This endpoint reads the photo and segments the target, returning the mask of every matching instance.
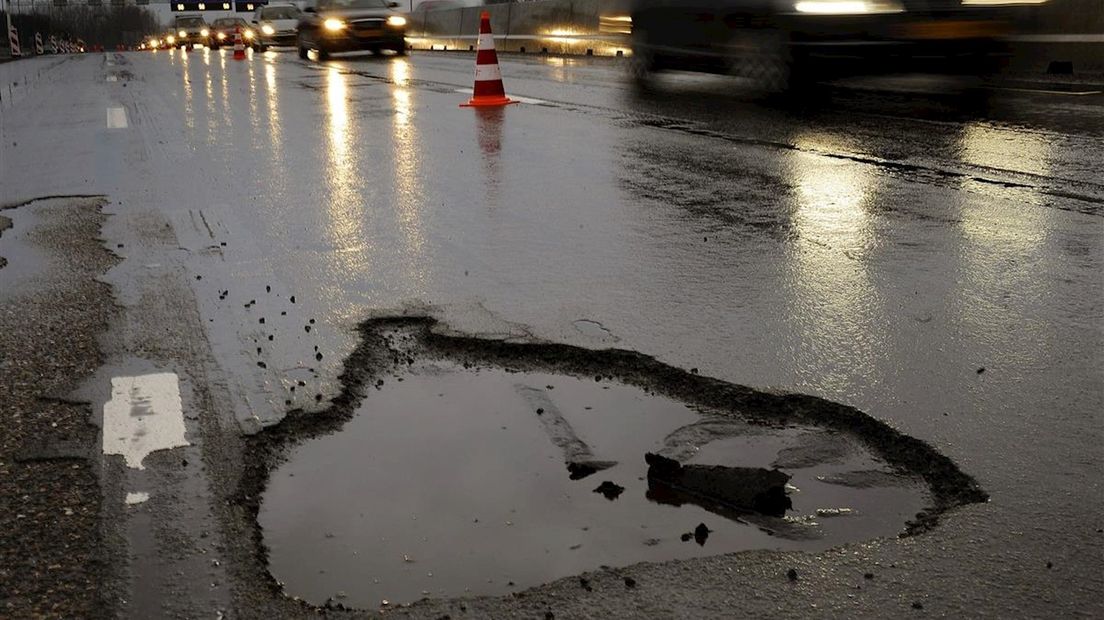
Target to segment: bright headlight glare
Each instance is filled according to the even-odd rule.
[[[183,30],[181,30],[177,33],[179,37],[184,38],[187,36],[187,32]]]
[[[268,35],[272,35],[275,33],[275,29],[270,25],[266,24],[264,25],[263,25],[261,29],[264,34]]]
[[[173,44],[175,41],[175,37],[170,35],[171,36],[168,36],[166,40],[168,44]]]
[[[250,39],[254,37],[254,33],[252,30],[246,29],[243,34],[245,39]]]
[[[342,29],[346,26],[341,20],[331,18],[325,20],[323,26],[328,30],[333,31],[337,31]]]
[[[831,15],[890,13],[903,12],[903,6],[895,0],[801,0],[794,5],[795,10],[800,13]]]
[[[204,37],[207,37],[209,34],[209,30],[207,29],[203,29],[200,31],[200,35]]]
[[[227,37],[226,33],[220,32],[217,34],[217,38],[220,40],[225,40]]]
[[[389,16],[387,19],[387,24],[391,26],[397,27],[406,26],[407,21],[404,17],[400,16]]]

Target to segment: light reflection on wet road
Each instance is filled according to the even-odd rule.
[[[853,405],[935,445],[978,479],[994,499],[951,520],[948,536],[992,540],[971,550],[976,557],[1059,549],[1069,561],[1089,559],[1100,548],[1067,535],[1098,520],[1102,394],[1102,153],[1101,99],[997,92],[986,114],[965,112],[946,99],[842,90],[821,108],[785,111],[747,98],[722,79],[678,75],[657,95],[631,94],[612,61],[568,62],[510,58],[504,62],[507,91],[550,103],[519,106],[485,115],[457,108],[470,84],[470,55],[414,55],[407,59],[358,57],[311,65],[278,51],[235,62],[222,52],[126,54],[133,81],[110,95],[138,112],[122,148],[90,130],[101,157],[127,163],[95,176],[86,163],[40,173],[16,164],[4,171],[6,188],[18,174],[23,193],[46,195],[66,186],[110,195],[120,211],[156,209],[171,221],[190,270],[204,279],[193,284],[217,361],[232,375],[244,403],[238,418],[271,423],[290,406],[317,409],[316,395],[333,396],[343,359],[357,342],[351,326],[368,315],[424,306],[457,330],[635,350],[736,383],[808,392]],[[89,56],[66,64],[76,83],[97,69]],[[950,558],[948,574],[968,574],[971,559]],[[1034,523],[1034,540],[1026,542],[1010,532]],[[597,323],[605,336],[577,329],[579,320]],[[60,114],[80,115],[77,99]]]

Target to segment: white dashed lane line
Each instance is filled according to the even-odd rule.
[[[124,107],[109,107],[107,110],[107,127],[110,129],[127,128],[128,126],[126,111]]]
[[[190,445],[185,438],[185,427],[177,375],[171,372],[135,376],[112,377],[112,397],[104,406],[103,427],[103,454],[116,454],[124,456],[127,466],[136,469],[144,469],[143,461],[146,456],[155,451]]]

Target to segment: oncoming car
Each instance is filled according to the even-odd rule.
[[[170,47],[194,48],[199,45],[210,46],[210,29],[202,16],[194,15],[181,15],[174,18],[172,33],[166,36],[166,40]]]
[[[300,58],[306,59],[310,50],[315,50],[320,60],[335,52],[369,50],[375,53],[389,49],[401,55],[406,53],[405,42],[407,18],[396,10],[398,3],[385,0],[320,0],[316,6],[306,8],[298,27],[297,45]]]
[[[231,17],[223,17],[215,20],[212,24],[212,38],[211,49],[218,49],[223,45],[233,45],[234,40],[235,30],[240,28],[243,38],[243,42],[246,46],[251,45],[255,36],[255,32],[243,18]]]
[[[973,75],[989,73],[999,66],[1006,54],[1004,40],[1031,9],[1048,0],[634,0],[631,16],[634,78],[645,84],[655,71],[674,69],[727,73],[753,78],[772,90],[785,90],[811,81],[813,77],[844,69],[868,72],[920,69]]]
[[[255,49],[262,51],[271,46],[295,46],[297,42],[298,23],[302,17],[302,13],[297,6],[290,4],[273,4],[259,8],[256,12],[253,21],[254,27],[258,30],[254,42]]]

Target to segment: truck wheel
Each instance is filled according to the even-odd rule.
[[[778,93],[787,92],[804,81],[805,75],[803,64],[792,53],[789,38],[785,32],[774,28],[739,28],[729,42],[729,63],[730,73],[751,80],[756,86],[770,93]]]
[[[633,32],[632,47],[632,54],[628,61],[628,70],[630,79],[636,87],[647,90],[655,86],[655,75],[660,69],[660,62],[653,50],[652,46],[648,42],[647,32],[642,28]]]

